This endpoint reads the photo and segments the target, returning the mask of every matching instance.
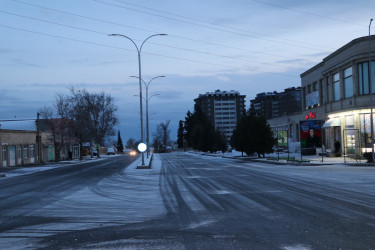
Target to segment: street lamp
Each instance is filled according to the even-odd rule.
[[[138,47],[136,43],[130,38],[127,36],[120,34],[109,34],[109,36],[117,36],[125,38],[129,40],[133,43],[137,50],[138,56],[139,76],[140,101],[140,110],[141,130],[141,142],[144,142],[143,125],[143,117],[142,98],[142,87],[141,78],[142,80],[141,73],[141,54],[142,48],[146,41],[152,37],[157,36],[164,36],[168,34],[155,34],[148,37],[143,41],[140,47]],[[144,163],[144,153],[142,153],[142,165],[146,165]]]
[[[371,64],[371,41],[370,30],[373,19],[371,17],[369,25],[369,34],[368,38],[369,42],[369,80],[370,100],[370,109],[371,107],[370,120],[371,138],[371,147],[372,149],[371,154],[372,152],[371,157],[372,161],[374,161],[374,133],[373,128],[374,130],[373,119],[373,93],[371,77],[371,71],[372,73]]]
[[[150,84],[154,79],[159,78],[166,77],[163,75],[161,76],[157,76],[153,78],[147,83],[142,79],[140,79],[144,84],[146,88],[146,100],[145,98],[146,104],[146,123],[147,139],[147,147],[148,145],[147,154],[147,159],[149,156],[149,145],[150,147],[149,140],[149,128],[148,111],[148,103],[149,99],[154,96],[159,95],[159,94],[154,95],[149,98],[148,95],[148,88]],[[136,76],[135,76],[131,76],[129,77],[140,78]]]

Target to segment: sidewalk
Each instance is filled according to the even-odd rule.
[[[232,151],[232,153],[225,152],[224,154],[220,153],[214,153],[194,152],[190,152],[214,157],[230,158],[241,159],[251,161],[255,161],[267,163],[271,163],[283,165],[287,164],[308,165],[337,165],[360,166],[375,166],[375,163],[367,163],[367,160],[363,159],[355,159],[347,157],[329,157],[325,156],[311,155],[302,155],[302,159],[300,153],[290,153],[289,156],[290,161],[287,161],[288,157],[288,153],[278,153],[266,154],[264,158],[259,158],[256,156],[246,156],[246,153],[242,156],[241,152]]]

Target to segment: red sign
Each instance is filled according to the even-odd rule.
[[[305,114],[305,120],[312,119],[316,118],[316,113],[314,112],[310,112],[307,114]]]

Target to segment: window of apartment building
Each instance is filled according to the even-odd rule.
[[[337,73],[333,75],[333,100],[336,101],[340,100],[341,96],[340,95],[340,80],[339,73]]]
[[[352,67],[350,67],[344,70],[344,86],[345,94],[344,92],[345,98],[349,98],[353,96],[353,86],[352,71]]]
[[[358,76],[359,90],[359,94],[361,95],[370,94],[369,77],[368,62],[365,62],[363,63],[358,64]],[[375,93],[375,62],[371,62],[371,78],[372,88],[372,92]]]
[[[28,158],[28,148],[29,147],[25,146],[23,148],[23,156],[24,158]]]

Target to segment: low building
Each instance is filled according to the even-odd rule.
[[[37,157],[36,150],[37,141],[36,140],[37,136],[36,131],[28,131],[14,130],[0,129],[0,142],[2,146],[2,152],[0,156],[0,167],[13,166],[26,165],[33,164],[37,161],[36,158]]]
[[[24,120],[22,121],[4,121],[0,122],[0,142],[2,151],[0,155],[0,167],[8,167],[44,163],[52,161],[55,161],[55,147],[53,143],[53,137],[51,132],[47,130],[38,130],[36,124],[36,120]],[[68,159],[68,152],[72,152],[72,158],[79,158],[80,146],[73,140],[68,140],[65,147],[62,147],[61,151],[62,159]]]

